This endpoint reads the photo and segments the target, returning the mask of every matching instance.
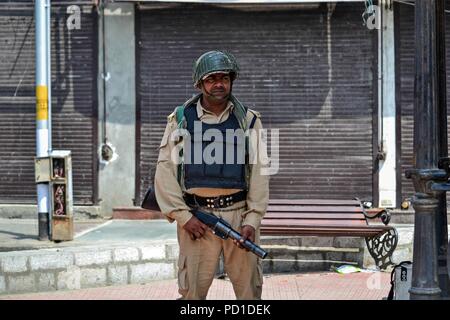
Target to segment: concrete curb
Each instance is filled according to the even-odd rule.
[[[69,247],[54,249],[26,250],[0,253],[0,294],[5,294],[65,290],[71,290],[83,288],[129,284],[140,284],[155,280],[176,279],[176,272],[178,253],[178,245],[176,241],[152,241],[125,245],[112,243],[98,246]]]

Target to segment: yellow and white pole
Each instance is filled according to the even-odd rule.
[[[35,0],[35,19],[36,41],[35,45],[36,55],[36,157],[45,157],[49,156],[49,138],[50,134],[49,127],[49,90],[48,57],[48,48],[47,43],[48,39],[48,17],[46,13],[46,0]],[[37,191],[39,240],[48,240],[50,235],[49,210],[50,205],[49,190],[49,183],[37,183]]]
[[[47,28],[46,39],[47,53],[46,57],[47,61],[47,77],[48,91],[47,89],[48,95],[48,128],[49,132],[48,139],[48,151],[50,155],[52,151],[52,94],[51,85],[52,81],[51,74],[51,0],[46,0],[46,20]]]

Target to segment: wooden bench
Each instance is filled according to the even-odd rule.
[[[391,259],[398,242],[398,235],[396,229],[388,225],[391,215],[384,209],[367,210],[358,199],[350,200],[305,200],[271,199],[269,203],[267,212],[262,221],[261,228],[261,235],[292,236],[321,236],[338,237],[342,236],[355,237],[364,237],[370,254],[374,259],[377,266],[382,269],[394,264]],[[369,225],[368,219],[379,219],[382,223],[375,225]]]

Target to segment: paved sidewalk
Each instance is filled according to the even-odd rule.
[[[47,248],[55,248],[71,246],[75,243],[76,240],[57,243],[47,240],[42,241],[38,240],[38,219],[10,219],[0,218],[0,252],[23,250],[27,250]],[[111,221],[112,220],[100,219],[91,219],[87,220],[74,220],[74,231],[75,237],[81,236],[88,232],[92,231]]]
[[[265,275],[262,299],[267,300],[381,300],[388,295],[390,288],[390,274],[385,272],[364,272],[345,275],[327,272],[326,273],[287,274]],[[7,295],[0,296],[0,300],[173,300],[179,297],[177,290],[177,280],[163,280],[140,285],[136,284],[132,285],[115,286],[55,292]],[[215,279],[209,292],[207,299],[212,300],[234,300],[235,298],[230,281],[226,280]]]

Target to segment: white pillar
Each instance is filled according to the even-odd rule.
[[[379,31],[379,71],[382,71],[379,75],[381,81],[379,83],[379,125],[379,137],[382,150],[385,155],[385,159],[379,161],[379,207],[396,207],[396,156],[396,115],[395,92],[395,55],[394,32],[394,18],[393,5],[389,8],[385,8],[385,2],[392,2],[388,0],[380,0],[381,18],[382,16],[381,28]]]
[[[105,23],[104,36],[100,30],[100,36],[104,37],[105,55],[105,73],[101,79],[99,90],[101,102],[104,96],[105,109],[101,108],[99,114],[99,141],[103,145],[105,139],[111,151],[111,159],[104,159],[99,151],[100,164],[99,173],[99,192],[101,211],[104,216],[111,216],[114,207],[133,207],[135,198],[136,160],[136,137],[135,70],[135,8],[133,3],[107,3],[104,12],[104,20],[99,22]],[[103,58],[100,54],[101,60],[103,63]]]
[[[48,27],[49,21],[47,21],[50,15],[46,11],[46,5],[50,6],[50,2],[46,0],[36,0],[35,5],[35,28],[36,74],[35,82],[36,84],[36,157],[43,157],[48,156],[49,148],[49,137],[50,133],[49,128],[49,83],[48,74],[50,66],[48,66],[48,55],[47,51],[48,47]],[[49,225],[49,183],[37,183],[37,197],[39,228],[39,240],[47,240],[50,234]]]

